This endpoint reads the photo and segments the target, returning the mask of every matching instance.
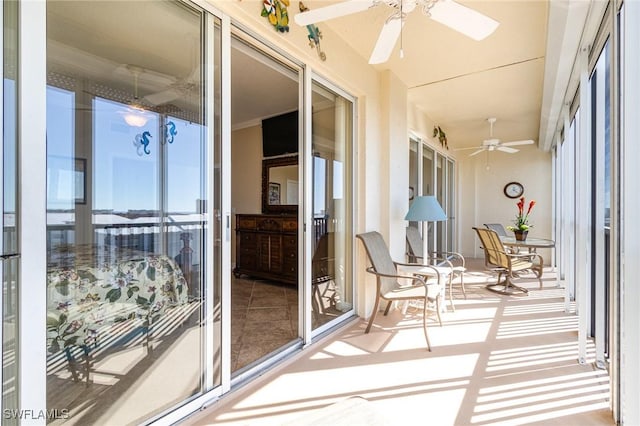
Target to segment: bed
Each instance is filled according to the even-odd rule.
[[[188,288],[182,272],[175,261],[169,256],[134,253],[113,255],[96,253],[94,249],[75,249],[64,256],[51,256],[47,277],[47,348],[50,356],[63,352],[71,365],[77,354],[85,355],[88,381],[89,357],[92,350],[101,344],[101,336],[115,334],[109,327],[125,323],[136,323],[135,329],[145,334],[147,350],[151,350],[150,337],[153,324],[171,309],[188,302]]]

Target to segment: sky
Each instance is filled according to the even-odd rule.
[[[72,209],[77,198],[82,199],[83,173],[75,170],[76,159],[86,159],[87,182],[93,189],[91,204],[93,210],[113,210],[121,213],[130,210],[159,210],[161,201],[161,180],[166,181],[166,204],[168,212],[196,212],[196,200],[204,197],[204,180],[201,165],[206,154],[203,144],[206,129],[197,124],[173,117],[167,116],[163,119],[174,131],[173,142],[164,141],[159,128],[162,115],[145,111],[146,124],[141,127],[130,126],[124,119],[127,113],[137,113],[125,105],[97,97],[93,97],[90,136],[90,149],[83,153],[80,147],[88,145],[80,140],[76,142],[75,134],[82,139],[84,130],[76,121],[74,92],[49,86],[47,90],[47,209]],[[161,167],[163,148],[166,159],[166,168]],[[146,146],[136,143],[136,139],[148,141]]]

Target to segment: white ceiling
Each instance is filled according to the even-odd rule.
[[[474,9],[500,22],[498,29],[483,41],[475,41],[426,17],[418,8],[408,15],[402,34],[404,58],[399,57],[399,41],[389,61],[375,67],[380,70],[389,69],[409,87],[409,101],[421,110],[446,132],[450,148],[476,146],[488,137],[489,127],[486,121],[487,117],[498,117],[493,136],[503,140],[538,139],[542,96],[547,26],[548,0],[521,0],[477,1],[459,0],[461,4]],[[328,27],[367,60],[376,42],[379,31],[392,9],[385,5],[380,5],[363,12],[319,23],[319,28]],[[311,10],[337,2],[332,1],[310,0],[304,2]]]
[[[298,98],[299,88],[298,74],[272,59],[234,39],[231,51],[231,120],[234,128],[257,124],[259,120],[298,109]]]
[[[498,29],[484,41],[474,41],[424,16],[418,8],[408,15],[402,36],[404,59],[399,57],[399,42],[389,61],[375,67],[380,70],[389,69],[407,85],[410,101],[445,131],[451,148],[476,146],[489,136],[487,117],[497,117],[494,136],[502,140],[538,139],[540,123],[547,28],[548,0],[467,1],[458,2],[500,21]],[[104,79],[125,85],[131,91],[132,76],[117,74],[124,64],[134,64],[146,70],[139,78],[141,97],[174,86],[198,71],[198,49],[182,49],[186,42],[198,40],[200,28],[197,14],[164,2],[128,2],[131,13],[126,16],[116,16],[121,9],[112,2],[91,2],[53,2],[48,9],[48,19],[57,23],[48,27],[51,49],[63,45],[79,46],[79,54],[54,55],[62,65],[104,70]],[[295,76],[283,74],[268,61],[234,48],[232,57],[233,87],[232,117],[235,125],[296,109],[298,95]],[[317,24],[327,37],[339,37],[367,61],[377,39],[379,30],[392,11],[387,5],[380,5],[366,11]],[[144,31],[133,25],[132,16],[156,16],[155,25],[143,23]],[[304,2],[311,10],[336,1],[309,0]],[[182,96],[172,102],[186,104],[191,96]],[[291,3],[290,15],[297,13],[297,4]],[[181,22],[176,26],[176,14],[179,9]],[[273,89],[281,83],[286,86],[284,90]],[[82,73],[92,73],[83,68]]]

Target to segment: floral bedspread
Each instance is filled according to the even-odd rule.
[[[49,270],[47,277],[48,306],[47,325],[48,352],[52,354],[74,346],[82,347],[86,353],[97,344],[98,331],[102,326],[135,319],[142,320],[142,327],[148,329],[168,308],[188,302],[188,291],[186,282],[180,269],[173,259],[166,256],[147,255],[141,258],[96,266],[63,267]]]

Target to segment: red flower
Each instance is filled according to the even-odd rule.
[[[522,216],[524,207],[525,201],[524,197],[521,197],[519,202],[517,204],[518,209],[519,213],[518,212],[519,216]]]
[[[528,211],[527,212],[527,216],[528,216],[534,206],[535,206],[536,202],[535,200],[532,200],[529,205]]]
[[[536,200],[531,200],[528,207],[526,214],[524,213],[525,201],[525,197],[521,197],[517,203],[518,213],[514,222],[514,226],[510,226],[506,228],[513,230],[520,230],[524,231],[530,229],[532,225],[529,225],[528,218],[529,220],[529,215],[536,203]]]

